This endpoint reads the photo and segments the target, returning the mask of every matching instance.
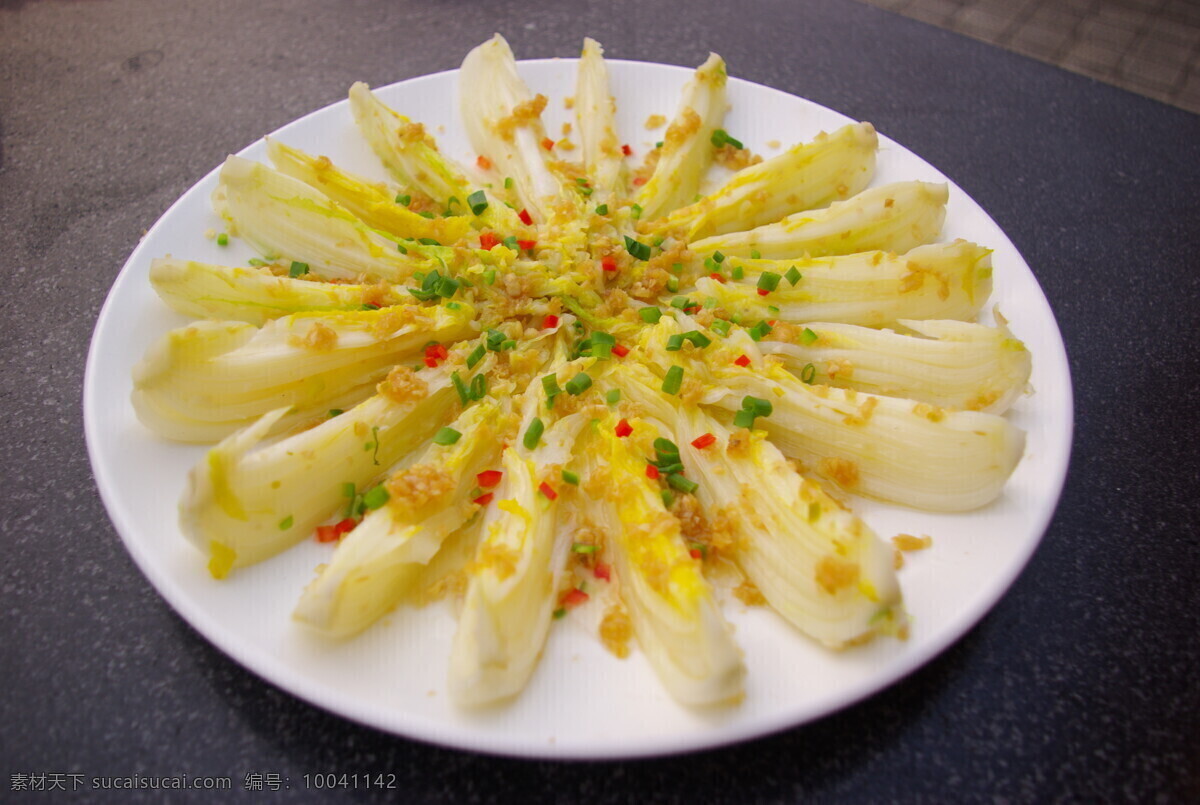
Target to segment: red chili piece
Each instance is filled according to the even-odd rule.
[[[502,471],[492,470],[481,472],[476,475],[478,485],[482,488],[490,488],[498,485],[503,475]]]
[[[606,272],[614,272],[618,270],[618,266],[615,260],[611,257],[603,257],[601,263],[602,270]]]
[[[527,209],[523,208],[518,214],[519,219],[527,226],[530,226],[534,223]]]
[[[611,581],[611,567],[608,565],[603,563],[597,562],[593,570],[593,573],[596,578],[607,581]]]
[[[645,473],[648,478],[652,480],[656,480],[660,477],[660,473],[656,465],[651,464],[647,464]]]
[[[552,150],[555,144],[553,140],[547,137],[541,141],[541,145],[547,150]]]
[[[691,442],[692,446],[698,449],[703,449],[715,443],[717,438],[711,433],[706,433]]]
[[[490,160],[484,155],[479,155],[477,159],[477,164],[479,168],[483,170],[487,170],[491,168],[492,164]]]
[[[622,153],[626,156],[632,156],[632,151],[631,147],[627,144],[623,144],[621,148],[622,148]]]
[[[750,365],[751,361],[749,357],[744,354],[742,354],[733,362],[740,367],[745,367]]]
[[[629,349],[625,346],[620,344],[615,344],[611,349],[612,353],[618,357],[624,357],[629,354]]]
[[[551,314],[545,317],[542,324],[542,329],[551,329],[557,327],[559,323],[559,316]]]
[[[485,250],[490,250],[501,243],[499,236],[491,232],[485,232],[480,235],[480,247]]]
[[[474,499],[473,503],[484,506],[491,502],[494,496],[494,493],[488,492]]]
[[[581,605],[589,600],[589,595],[578,588],[573,588],[564,595],[561,600],[561,605],[568,609]]]
[[[726,282],[726,278],[722,274],[714,272],[708,276],[713,279],[723,284]]]
[[[554,500],[558,497],[558,493],[554,489],[548,482],[544,481],[539,485],[539,490],[548,500]]]
[[[626,419],[622,418],[615,427],[615,434],[619,437],[625,437],[631,434],[633,429]]]
[[[524,250],[531,250],[535,248],[537,244],[537,240],[518,240],[517,243],[520,248]]]
[[[633,186],[640,186],[644,185],[648,181],[646,177],[639,176],[634,178],[632,182]]]

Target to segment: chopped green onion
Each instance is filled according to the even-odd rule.
[[[592,379],[584,372],[580,372],[565,384],[565,390],[572,395],[577,396],[587,390],[592,384]]]
[[[402,254],[408,254],[407,248],[403,244],[397,243],[397,250]]]
[[[752,411],[743,410],[736,413],[733,422],[735,427],[742,428],[752,428],[754,423],[755,417]]]
[[[559,607],[553,611],[553,619],[561,619],[566,616],[567,611],[565,607]]]
[[[677,445],[671,441],[662,437],[654,439],[653,446],[658,453],[667,456],[679,456],[679,449]]]
[[[667,290],[672,293],[676,293],[679,289],[679,281],[677,277],[669,277],[667,284]]]
[[[605,397],[608,404],[615,404],[619,402],[621,397],[621,389],[615,388],[610,390],[606,393]]]
[[[802,275],[794,265],[789,268],[789,270],[784,275],[791,285],[795,286],[802,277]]]
[[[639,260],[649,260],[651,253],[651,247],[638,241],[630,236],[625,236],[625,246],[630,255]]]
[[[470,400],[468,388],[462,380],[457,371],[451,373],[451,380],[459,396],[461,404],[466,405]]]
[[[291,264],[289,271],[289,277],[296,278],[306,274],[309,272],[309,265],[303,262],[293,261]]]
[[[631,207],[631,218],[634,220],[639,220],[644,209],[639,205],[635,203]]]
[[[761,252],[756,249],[752,249],[750,253],[750,259],[761,259]]]
[[[470,386],[470,395],[473,400],[480,400],[487,394],[487,383],[486,378],[482,373],[473,376]]]
[[[705,298],[703,304],[703,309],[712,309],[716,307],[719,303],[718,299],[710,296]]]
[[[363,502],[367,508],[372,510],[377,509],[384,505],[390,499],[390,495],[383,485],[378,485],[363,494]]]
[[[357,495],[355,484],[352,482],[344,482],[342,485],[342,496],[348,498],[353,498]]]
[[[761,291],[773,292],[778,286],[782,278],[779,274],[769,271],[765,271],[760,274],[756,288]]]
[[[486,340],[487,349],[493,351],[500,351],[506,338],[503,332],[493,329],[489,329],[487,333]]]
[[[216,242],[218,246],[227,246],[229,241],[227,233],[219,233],[216,238]]]
[[[674,496],[669,489],[661,489],[661,496],[664,507],[670,508],[674,501]]]
[[[512,177],[506,177],[504,180],[504,189],[511,189],[514,183]]]
[[[488,207],[488,201],[483,190],[478,190],[468,196],[467,202],[473,214],[477,216],[482,214]]]
[[[550,374],[542,378],[542,385],[548,399],[552,398],[563,391],[557,384],[556,375]]]
[[[417,213],[422,217],[428,219],[434,219],[435,217],[434,213],[430,211],[424,211]]]
[[[706,270],[710,273],[719,273],[721,265],[710,256],[704,259],[704,265]]]
[[[742,265],[737,265],[732,269],[731,274],[732,278],[736,280],[740,280],[744,278],[744,269]]]
[[[672,334],[668,339],[665,347],[667,351],[681,351],[684,338],[682,334]]]
[[[727,337],[730,331],[731,325],[729,321],[721,319],[715,319],[710,325],[710,329],[716,332],[723,337]]]
[[[409,205],[411,201],[411,196],[406,194],[402,195],[397,195],[395,199],[395,203],[405,206]]]
[[[771,402],[765,399],[748,395],[743,398],[742,404],[742,408],[753,412],[756,416],[767,417],[771,415],[773,411],[773,406]]]
[[[423,245],[434,246],[441,246],[440,242],[433,238],[419,238],[417,242]]]
[[[743,143],[729,135],[724,129],[715,129],[711,137],[711,142],[714,147],[720,148],[727,144],[732,146],[736,149],[740,150],[744,148]]]
[[[579,477],[576,473],[565,470],[562,470],[561,475],[563,481],[572,485],[578,485],[580,481]]]
[[[519,251],[518,239],[514,236],[510,235],[503,240],[503,244],[505,247],[515,251]]]
[[[487,285],[494,285],[496,278],[496,271],[493,269],[489,269],[484,271],[483,277]]]
[[[485,355],[486,351],[485,347],[481,344],[476,347],[468,356],[466,362],[468,369],[473,369]]]
[[[335,409],[337,408],[328,410],[328,417],[332,418],[341,414],[344,413],[343,409]]]
[[[801,371],[800,378],[804,383],[811,385],[815,379],[816,367],[811,363],[807,363]]]
[[[682,310],[692,306],[691,300],[685,296],[679,296],[672,299],[669,306]]]
[[[639,317],[645,322],[651,324],[657,323],[661,319],[662,311],[656,307],[646,307],[639,310]]]
[[[526,449],[531,450],[536,448],[544,431],[544,425],[540,418],[535,417],[531,422],[523,438],[523,444]]]
[[[749,330],[749,334],[754,341],[761,341],[765,336],[771,332],[772,328],[764,319]]]
[[[664,146],[664,141],[658,141],[654,144],[656,149],[661,148]]]
[[[447,446],[455,444],[462,437],[462,433],[448,426],[442,428],[433,438],[433,442],[438,445]]]
[[[288,515],[288,516],[281,520],[278,525],[279,529],[285,531],[289,529],[293,526],[294,522],[294,518],[292,515]]]
[[[684,493],[692,493],[698,488],[698,484],[678,473],[671,473],[667,475],[667,483],[672,487]]]
[[[515,349],[516,345],[516,341],[512,339],[506,339],[501,345],[500,350],[508,350]]]
[[[586,197],[590,197],[593,194],[594,190],[593,188],[584,186],[580,188],[580,192]]]
[[[607,204],[601,204],[595,208],[595,213],[598,215],[608,215],[608,208]]]
[[[708,346],[713,342],[698,330],[695,330],[682,334],[683,338],[690,341],[698,348],[702,349]]]
[[[266,265],[266,262],[258,258],[251,258],[248,262],[249,265],[255,267],[261,267]]]
[[[442,278],[438,285],[437,291],[438,295],[444,298],[452,297],[457,291],[461,284],[454,278],[448,276]]]
[[[818,339],[818,335],[814,331],[807,327],[801,332],[801,340],[804,345],[810,345]]]
[[[680,366],[676,365],[671,367],[666,374],[661,388],[663,392],[670,394],[674,394],[678,393],[681,387],[684,374],[684,369]]]

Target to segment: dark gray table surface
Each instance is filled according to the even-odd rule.
[[[650,2],[395,2],[92,0],[2,1],[0,10],[0,265],[7,292],[0,298],[3,501],[0,511],[0,800],[51,799],[10,792],[14,774],[232,775],[236,794],[254,802],[271,795],[240,790],[246,773],[277,773],[292,779],[291,799],[329,802],[374,799],[379,792],[318,792],[295,786],[307,772],[394,772],[403,801],[1007,801],[1193,799],[1200,796],[1199,462],[1194,419],[1200,400],[1200,117],[855,2],[699,2],[671,7]],[[301,114],[340,99],[355,79],[379,85],[457,66],[465,52],[499,29],[523,57],[574,56],[584,34],[600,39],[611,57],[697,65],[711,48],[725,55],[732,74],[794,93],[867,121],[940,167],[988,210],[1027,258],[1050,299],[1069,349],[1077,403],[1076,441],[1065,493],[1045,540],[1012,591],[961,642],[893,688],[816,723],[735,747],[668,759],[592,764],[520,761],[473,755],[385,735],[323,712],[262,681],[210,646],[162,601],[128,557],[98,498],[85,452],[80,397],[88,338],[109,287],[140,236],[180,194],[227,155]],[[159,801],[163,795],[144,792],[112,801]],[[79,801],[106,798],[83,789]]]

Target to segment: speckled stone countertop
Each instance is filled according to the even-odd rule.
[[[0,393],[4,412],[0,639],[0,800],[40,801],[50,796],[11,792],[18,775],[232,775],[236,797],[256,802],[272,795],[241,789],[246,773],[394,772],[402,801],[638,802],[1183,800],[1200,798],[1200,561],[1200,462],[1191,422],[1200,403],[1200,117],[847,0],[687,3],[687,14],[653,2],[384,2],[113,0],[5,0],[0,5],[0,260],[5,283]],[[500,29],[520,54],[573,56],[583,35],[598,37],[612,57],[694,64],[718,49],[738,76],[799,95],[865,120],[934,163],[986,208],[1029,260],[1055,311],[1070,355],[1077,403],[1076,441],[1066,490],[1044,542],[1010,593],[960,642],[900,684],[819,722],[735,747],[666,759],[590,764],[522,761],[481,756],[391,737],[329,715],[264,682],[209,645],[169,608],[132,563],[100,503],[85,450],[80,399],[88,342],[104,296],[139,237],[181,193],[230,153],[299,115],[340,99],[355,79],[379,85],[457,66],[465,51]],[[380,791],[293,790],[290,800],[331,802],[382,799]],[[112,801],[169,801],[145,790]],[[214,801],[209,793],[177,794],[170,801]],[[91,802],[107,795],[83,789],[73,798]]]

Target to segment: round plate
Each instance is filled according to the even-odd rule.
[[[332,549],[313,540],[219,582],[209,576],[204,558],[178,533],[177,506],[187,472],[204,450],[160,440],[138,423],[129,402],[132,368],[156,337],[186,322],[157,299],[147,279],[151,259],[166,255],[241,265],[252,255],[238,240],[221,249],[203,233],[224,228],[209,205],[216,169],[179,199],[143,238],[118,277],[97,322],[87,365],[84,401],[86,436],[98,487],[111,518],[138,566],[178,613],[221,650],[262,677],[320,707],[382,730],[449,746],[522,756],[605,758],[660,754],[715,746],[803,724],[877,692],[919,667],[965,633],[995,604],[1029,559],[1049,522],[1065,478],[1072,432],[1072,400],[1065,350],[1051,311],[1031,271],[1002,231],[974,201],[951,183],[944,238],[966,238],[994,249],[994,301],[1033,353],[1032,393],[1019,401],[1007,416],[1028,433],[1026,453],[998,501],[968,514],[940,515],[856,500],[851,505],[884,539],[901,532],[932,535],[933,548],[911,555],[899,575],[913,623],[908,641],[885,639],[838,654],[819,647],[766,608],[748,608],[724,593],[724,606],[749,667],[745,699],[738,707],[695,712],[673,703],[640,653],[619,661],[603,648],[581,610],[554,624],[538,668],[524,693],[511,705],[481,713],[459,712],[448,699],[444,682],[455,620],[449,605],[399,609],[357,639],[332,645],[307,634],[289,616],[301,590]],[[731,78],[726,128],[764,157],[849,121],[839,113],[766,87]],[[649,114],[673,115],[688,68],[612,60],[608,62],[620,133],[639,159],[664,133],[644,128]],[[455,70],[402,82],[377,91],[385,102],[435,132],[443,150],[469,165],[475,161],[457,120]],[[349,170],[383,178],[383,169],[360,137],[344,100],[283,127],[274,135],[287,144],[330,157]],[[547,130],[556,135],[571,117],[562,100],[574,94],[575,60],[522,61],[518,68],[533,90],[552,98],[546,113]],[[934,167],[882,135],[875,185],[900,180],[948,181]],[[264,161],[261,140],[241,153]]]

